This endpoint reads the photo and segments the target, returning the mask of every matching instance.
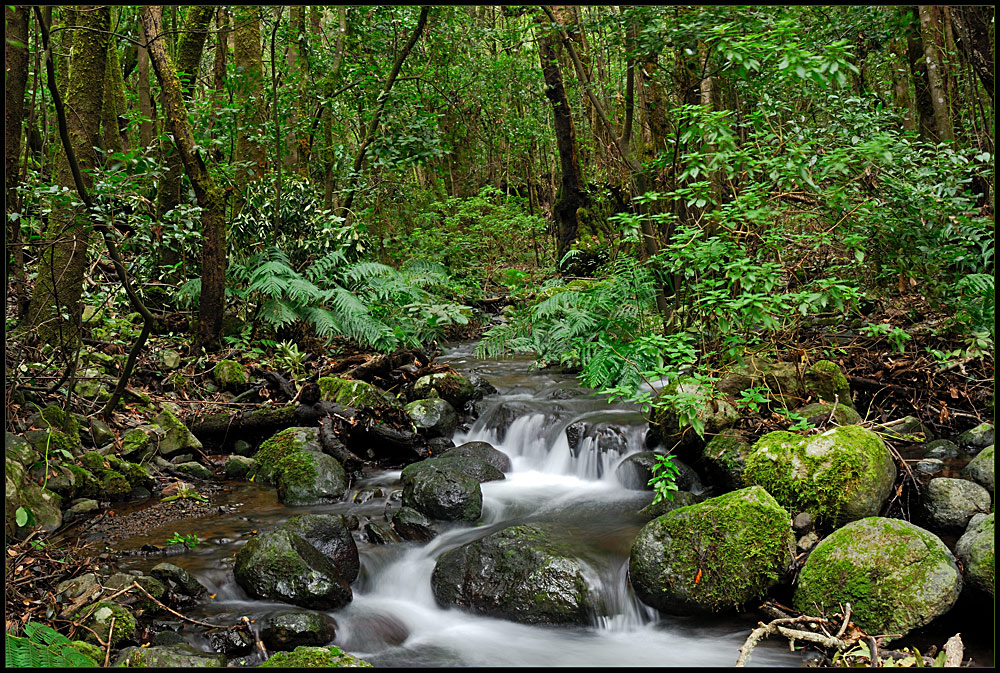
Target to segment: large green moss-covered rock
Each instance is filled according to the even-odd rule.
[[[896,468],[890,452],[878,435],[859,426],[844,426],[830,429],[818,435],[803,436],[783,431],[772,432],[760,438],[747,458],[743,476],[746,483],[763,486],[782,506],[811,513],[817,522],[839,524],[878,514],[889,496],[896,476]]]
[[[249,378],[247,370],[245,366],[238,362],[224,359],[219,361],[213,369],[213,377],[215,381],[221,388],[236,391],[241,390],[248,382]]]
[[[92,640],[99,638],[103,645],[110,640],[112,646],[124,640],[134,637],[137,625],[136,619],[127,609],[116,603],[109,601],[102,601],[92,608],[85,609],[88,615],[83,623],[90,629],[87,639]]]
[[[5,458],[5,539],[22,538],[32,531],[33,526],[21,527],[17,525],[16,514],[19,508],[24,507],[31,511],[36,525],[46,532],[51,532],[62,526],[61,500],[60,496],[42,487],[30,479],[24,466],[11,458]]]
[[[302,668],[353,667],[371,667],[371,664],[345,652],[336,646],[322,647],[299,646],[291,652],[277,652],[259,667]]]
[[[905,634],[948,612],[959,598],[963,581],[954,557],[941,540],[928,531],[901,520],[871,517],[853,522],[833,532],[812,551],[799,575],[794,597],[795,608],[809,614],[825,611],[830,614],[850,602],[854,622],[868,634]]]
[[[436,600],[443,607],[458,606],[478,613],[530,624],[589,624],[597,605],[595,592],[589,587],[586,577],[590,572],[582,562],[552,539],[557,532],[552,527],[538,525],[510,527],[447,552],[440,557],[432,574],[431,583]]]
[[[328,376],[319,378],[317,382],[320,388],[322,399],[351,407],[368,406],[399,405],[397,400],[372,384],[362,381],[351,380],[337,377]]]
[[[125,648],[119,653],[114,665],[118,667],[141,668],[165,668],[176,669],[198,667],[226,667],[226,655],[201,651],[186,643],[177,643],[170,645],[155,645],[147,648],[131,647]]]
[[[282,503],[299,505],[314,504],[341,498],[349,487],[349,479],[341,464],[333,457],[323,453],[317,428],[294,427],[285,429],[263,442],[256,456],[256,474],[276,486],[279,499]]]
[[[959,539],[955,547],[955,555],[961,561],[967,585],[973,590],[995,597],[995,516],[993,512],[974,516],[965,532]]]
[[[407,467],[401,476],[403,487],[403,504],[433,518],[441,520],[475,521],[479,519],[482,513],[482,492],[479,480],[464,473],[447,464],[441,465],[439,461],[426,460]]]
[[[747,456],[752,452],[752,447],[738,430],[730,428],[712,437],[701,451],[700,463],[709,482],[716,486],[723,491],[739,490],[745,486],[743,475]]]
[[[154,423],[160,427],[165,433],[159,438],[158,449],[159,454],[165,457],[186,452],[188,450],[199,450],[203,448],[201,443],[177,417],[178,410],[176,406],[168,403],[160,403],[161,412],[154,418]]]
[[[646,604],[668,612],[681,613],[733,610],[762,597],[785,576],[791,563],[794,541],[789,514],[762,487],[750,487],[668,512],[646,524],[633,542],[629,562],[629,577],[637,596]]]
[[[312,609],[335,609],[345,605],[352,600],[351,588],[336,566],[329,558],[298,535],[284,530],[276,530],[262,533],[248,541],[237,553],[234,572],[237,583],[253,596],[270,600],[277,600]]]
[[[829,420],[833,421],[838,426],[860,424],[863,420],[854,408],[843,404],[837,404],[835,408],[834,403],[817,402],[806,405],[794,410],[798,414],[804,417],[811,423],[815,425],[825,424]]]

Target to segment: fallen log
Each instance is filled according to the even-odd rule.
[[[322,419],[334,414],[350,419],[353,415],[355,410],[330,402],[321,402],[316,404],[278,407],[269,406],[252,410],[233,413],[220,412],[204,416],[191,422],[188,427],[194,435],[206,445],[221,447],[239,439],[255,443],[289,427],[302,426],[314,426]]]

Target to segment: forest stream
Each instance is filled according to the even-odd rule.
[[[362,568],[350,605],[330,613],[337,623],[336,645],[378,666],[620,666],[669,665],[731,666],[756,619],[753,615],[700,618],[663,616],[636,600],[627,579],[629,547],[644,521],[634,514],[652,500],[652,492],[623,488],[614,469],[626,455],[643,450],[646,423],[637,410],[588,395],[569,374],[530,370],[531,359],[476,360],[471,345],[460,345],[440,358],[462,373],[476,372],[494,384],[500,393],[485,400],[483,413],[468,431],[458,431],[454,442],[487,441],[510,456],[514,467],[505,480],[483,483],[483,517],[473,526],[453,524],[431,542],[376,545],[358,539]],[[606,613],[588,628],[524,625],[437,606],[429,582],[437,558],[445,551],[505,527],[526,522],[556,523],[591,569]],[[324,506],[288,507],[278,503],[272,488],[251,483],[230,483],[231,489],[212,498],[230,512],[193,521],[179,533],[195,533],[209,544],[168,560],[192,572],[215,596],[187,612],[189,617],[230,625],[246,614],[258,622],[271,613],[287,610],[288,605],[250,599],[232,578],[233,555],[253,531],[270,529],[297,514],[325,512],[380,520],[386,509],[400,506],[390,495],[398,488],[399,471],[386,471],[355,484],[343,502]],[[756,647],[750,664],[757,666],[799,666],[803,660],[776,639]],[[161,542],[179,527],[174,523],[126,541],[118,548],[123,551]],[[564,428],[579,420],[586,426],[576,452],[570,450]],[[157,557],[125,558],[120,568],[145,570],[164,559]],[[198,649],[210,649],[200,628],[188,637]],[[383,493],[361,504],[353,502],[357,493]]]

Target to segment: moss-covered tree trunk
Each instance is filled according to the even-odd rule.
[[[5,11],[5,63],[6,67],[5,90],[5,229],[6,255],[5,287],[9,286],[10,271],[24,263],[17,251],[20,245],[19,241],[20,223],[18,219],[12,219],[11,214],[19,210],[17,191],[25,94],[28,71],[28,11],[26,6],[6,6]]]
[[[117,47],[114,40],[109,44],[104,82],[102,114],[102,136],[104,143],[104,149],[108,152],[116,152],[120,153],[128,150],[130,145],[127,133],[127,127],[125,115],[127,109],[126,104],[122,66]],[[112,23],[116,25],[121,9],[116,7],[112,11]]]
[[[254,138],[261,137],[261,126],[264,121],[264,109],[265,101],[263,83],[262,48],[260,27],[261,11],[259,6],[236,6],[234,10],[234,24],[235,60],[239,89],[243,103],[242,110],[239,116],[236,143],[236,160],[248,164],[240,174],[242,180],[259,180],[264,177],[266,164],[265,145]]]
[[[947,95],[943,63],[938,45],[938,33],[941,29],[939,13],[939,8],[927,6],[919,6],[920,29],[923,46],[923,54],[926,67],[929,93],[939,141],[954,141],[954,135],[951,111]]]
[[[183,96],[187,102],[192,99],[209,26],[214,10],[214,5],[196,5],[190,7],[185,17],[181,34],[176,40],[177,70]],[[160,144],[161,155],[165,160],[167,168],[160,180],[157,190],[157,218],[161,223],[168,213],[178,206],[181,201],[184,167],[183,162],[175,144],[164,138]],[[167,245],[162,245],[157,248],[159,270],[164,281],[173,282],[180,278],[178,266],[182,260],[181,251]],[[165,92],[161,91],[161,106],[165,108]]]
[[[210,349],[218,348],[221,338],[222,322],[225,306],[226,236],[223,192],[215,183],[196,145],[184,100],[182,84],[167,53],[162,37],[156,37],[149,44],[151,61],[163,91],[164,113],[175,144],[202,211],[201,221],[202,227],[201,293],[196,343]],[[158,36],[162,35],[162,9],[158,7],[143,7],[141,15],[142,23],[147,35]],[[179,45],[178,53],[183,54],[183,45]]]
[[[81,298],[91,230],[85,209],[60,196],[53,203],[43,246],[39,255],[37,278],[26,321],[41,341],[63,350],[71,348],[78,342],[81,314]],[[84,177],[85,187],[90,188],[93,182],[90,172],[96,165],[103,97],[103,87],[94,85],[104,81],[110,24],[110,9],[106,6],[88,6],[77,9],[75,21],[79,28],[72,42],[70,78],[66,88],[66,103],[72,114],[68,115],[68,134]],[[55,164],[54,179],[57,184],[75,191],[75,182],[65,153],[59,152]]]

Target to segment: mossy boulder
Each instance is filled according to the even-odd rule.
[[[23,466],[29,466],[42,458],[42,454],[37,451],[25,438],[7,431],[5,434],[5,457],[11,459],[15,460]]]
[[[186,452],[190,450],[201,450],[203,445],[177,417],[178,410],[175,406],[168,403],[161,403],[160,407],[161,411],[154,419],[154,423],[160,427],[165,433],[159,439],[157,450],[159,454],[165,457]]]
[[[383,406],[388,405],[399,406],[398,401],[387,393],[367,382],[328,376],[317,379],[321,394],[321,399],[351,407],[366,406]]]
[[[173,469],[187,476],[197,480],[207,481],[212,479],[212,472],[205,466],[195,461],[189,461],[175,465]]]
[[[877,434],[858,426],[835,427],[818,435],[803,436],[783,431],[772,432],[760,438],[747,458],[743,477],[747,485],[761,485],[784,507],[811,513],[817,523],[841,524],[878,514],[891,493],[896,474],[896,467],[888,448]]]
[[[294,427],[285,429],[263,442],[256,456],[256,474],[272,483],[277,488],[279,500],[286,504],[305,505],[340,499],[349,487],[349,479],[341,464],[333,457],[323,453],[317,428]]]
[[[226,667],[226,655],[201,651],[186,643],[177,643],[169,645],[157,645],[142,648],[136,647],[124,648],[115,660],[114,667],[143,668],[169,668],[176,669],[198,667]]]
[[[672,493],[671,499],[663,499],[657,502],[650,504],[638,511],[637,515],[647,522],[661,516],[673,510],[697,504],[704,500],[688,491],[681,490]]]
[[[410,396],[410,400],[417,400],[426,399],[431,396],[433,390],[439,398],[446,400],[454,409],[463,409],[478,396],[475,386],[469,379],[459,374],[451,372],[445,372],[423,376],[414,383]]]
[[[285,612],[269,616],[260,622],[260,638],[271,651],[289,651],[301,646],[322,646],[332,641],[336,634],[336,621],[331,617],[321,612]]]
[[[995,495],[995,482],[994,445],[991,444],[975,456],[962,470],[962,475],[974,481],[988,490],[992,497]]]
[[[259,667],[300,668],[355,667],[371,667],[371,664],[345,652],[336,646],[321,647],[300,646],[290,652],[277,652]]]
[[[79,418],[72,413],[68,413],[58,406],[50,404],[37,415],[32,417],[31,422],[33,426],[45,428],[49,430],[64,434],[68,443],[66,447],[71,453],[78,454],[81,449],[81,439],[80,435],[81,425]],[[36,444],[35,448],[44,450],[44,446],[39,448]]]
[[[442,520],[453,520],[473,522],[479,519],[482,513],[482,491],[478,480],[458,470],[454,466],[431,460],[425,460],[407,467],[401,475],[403,487],[403,504],[413,508],[432,518]]]
[[[326,514],[309,514],[290,518],[280,526],[278,530],[283,530],[299,536],[326,556],[336,565],[341,575],[349,582],[356,580],[360,572],[360,559],[356,543],[342,515]]]
[[[747,456],[752,452],[752,446],[744,438],[740,431],[732,428],[725,430],[718,434],[711,437],[701,452],[699,463],[708,481],[723,491],[729,491],[743,488],[745,484],[743,477]]]
[[[852,604],[852,620],[868,634],[905,634],[930,622],[951,609],[961,593],[963,581],[954,557],[941,540],[928,531],[906,521],[876,517],[869,517],[848,524],[829,535],[811,552],[799,575],[794,597],[794,607],[808,614],[835,612],[847,603]]]
[[[955,555],[961,561],[967,586],[971,589],[988,595],[991,599],[995,597],[995,532],[994,513],[980,514],[973,517],[968,527],[955,545]]]
[[[809,367],[803,375],[806,393],[819,400],[831,404],[836,402],[854,410],[854,405],[848,381],[840,366],[830,360],[820,360]]]
[[[161,439],[166,433],[163,428],[158,425],[145,424],[127,430],[122,436],[120,453],[123,457],[140,461],[146,460],[155,453]]]
[[[959,435],[956,440],[959,446],[971,454],[975,454],[989,446],[994,445],[994,424],[986,422],[979,425]]]
[[[91,608],[86,608],[85,612],[89,613],[83,624],[93,631],[93,633],[88,632],[88,641],[98,638],[106,644],[110,639],[112,647],[124,640],[134,638],[137,625],[136,619],[127,609],[116,603],[109,601],[101,601]]]
[[[806,418],[811,425],[819,425],[824,424],[829,420],[840,426],[861,424],[863,420],[860,415],[853,407],[842,404],[837,404],[822,402],[815,402],[793,410],[798,414]]]
[[[481,614],[529,624],[572,624],[587,625],[598,610],[597,596],[586,580],[592,571],[561,544],[554,541],[559,532],[553,527],[541,525],[521,525],[507,528],[442,554],[432,572],[431,583],[436,602],[443,607],[456,606]]]
[[[23,436],[40,456],[71,455],[79,455],[82,450],[81,443],[78,437],[74,437],[56,428],[49,428],[40,430],[27,430]]]
[[[417,400],[406,405],[404,409],[416,428],[422,431],[429,437],[450,437],[457,427],[459,417],[453,406],[445,400],[435,397],[427,399]]]
[[[498,450],[488,443],[480,441],[474,441],[446,449],[436,456],[442,458],[447,458],[459,456],[476,458],[491,464],[503,473],[509,472],[512,468],[511,460],[508,455]]]
[[[661,610],[677,613],[702,613],[737,609],[751,601],[759,600],[786,575],[792,560],[794,541],[789,513],[761,487],[755,486],[709,499],[699,504],[676,509],[651,521],[642,528],[632,545],[629,562],[629,577],[637,596],[646,604]]]
[[[227,479],[242,480],[247,480],[256,467],[256,460],[248,457],[235,454],[228,456],[224,466],[224,474]]]
[[[213,369],[213,378],[218,385],[223,389],[237,392],[241,390],[247,385],[249,378],[246,367],[240,363],[232,360],[225,359],[219,361]]]
[[[705,435],[718,434],[735,423],[738,417],[735,407],[726,400],[712,384],[690,377],[682,377],[666,386],[658,395],[653,407],[647,444],[656,443],[678,450],[682,458],[691,459],[690,448],[703,446],[704,442],[689,422],[694,418],[701,424]]]
[[[174,564],[164,562],[156,565],[150,570],[150,574],[161,581],[168,584],[177,592],[191,598],[198,598],[206,595],[208,591],[206,587],[186,570]]]
[[[738,396],[740,392],[754,388],[762,389],[763,395],[773,403],[790,408],[797,406],[806,398],[806,390],[800,378],[799,368],[793,362],[772,362],[762,358],[749,358],[744,366],[735,369],[721,378],[716,384],[719,391],[727,395]]]
[[[325,555],[299,536],[286,530],[276,530],[262,533],[251,539],[237,552],[234,570],[237,583],[252,596],[264,599],[282,601],[310,609],[336,609],[349,603],[352,598],[351,588],[334,563]]]
[[[182,363],[182,357],[178,351],[171,349],[166,349],[158,353],[158,358],[161,366],[164,370],[171,371],[178,369]]]
[[[63,521],[61,509],[62,500],[59,495],[42,487],[30,479],[24,466],[11,458],[5,458],[5,535],[6,539],[23,538],[33,530],[33,526],[21,527],[17,525],[16,513],[19,508],[24,507],[30,510],[34,518],[35,525],[47,532],[51,532],[59,528]]]
[[[922,512],[927,526],[932,531],[944,533],[957,533],[965,530],[970,520],[976,513],[989,513],[991,506],[991,497],[988,491],[977,483],[968,480],[938,477],[928,482],[921,493]]]

